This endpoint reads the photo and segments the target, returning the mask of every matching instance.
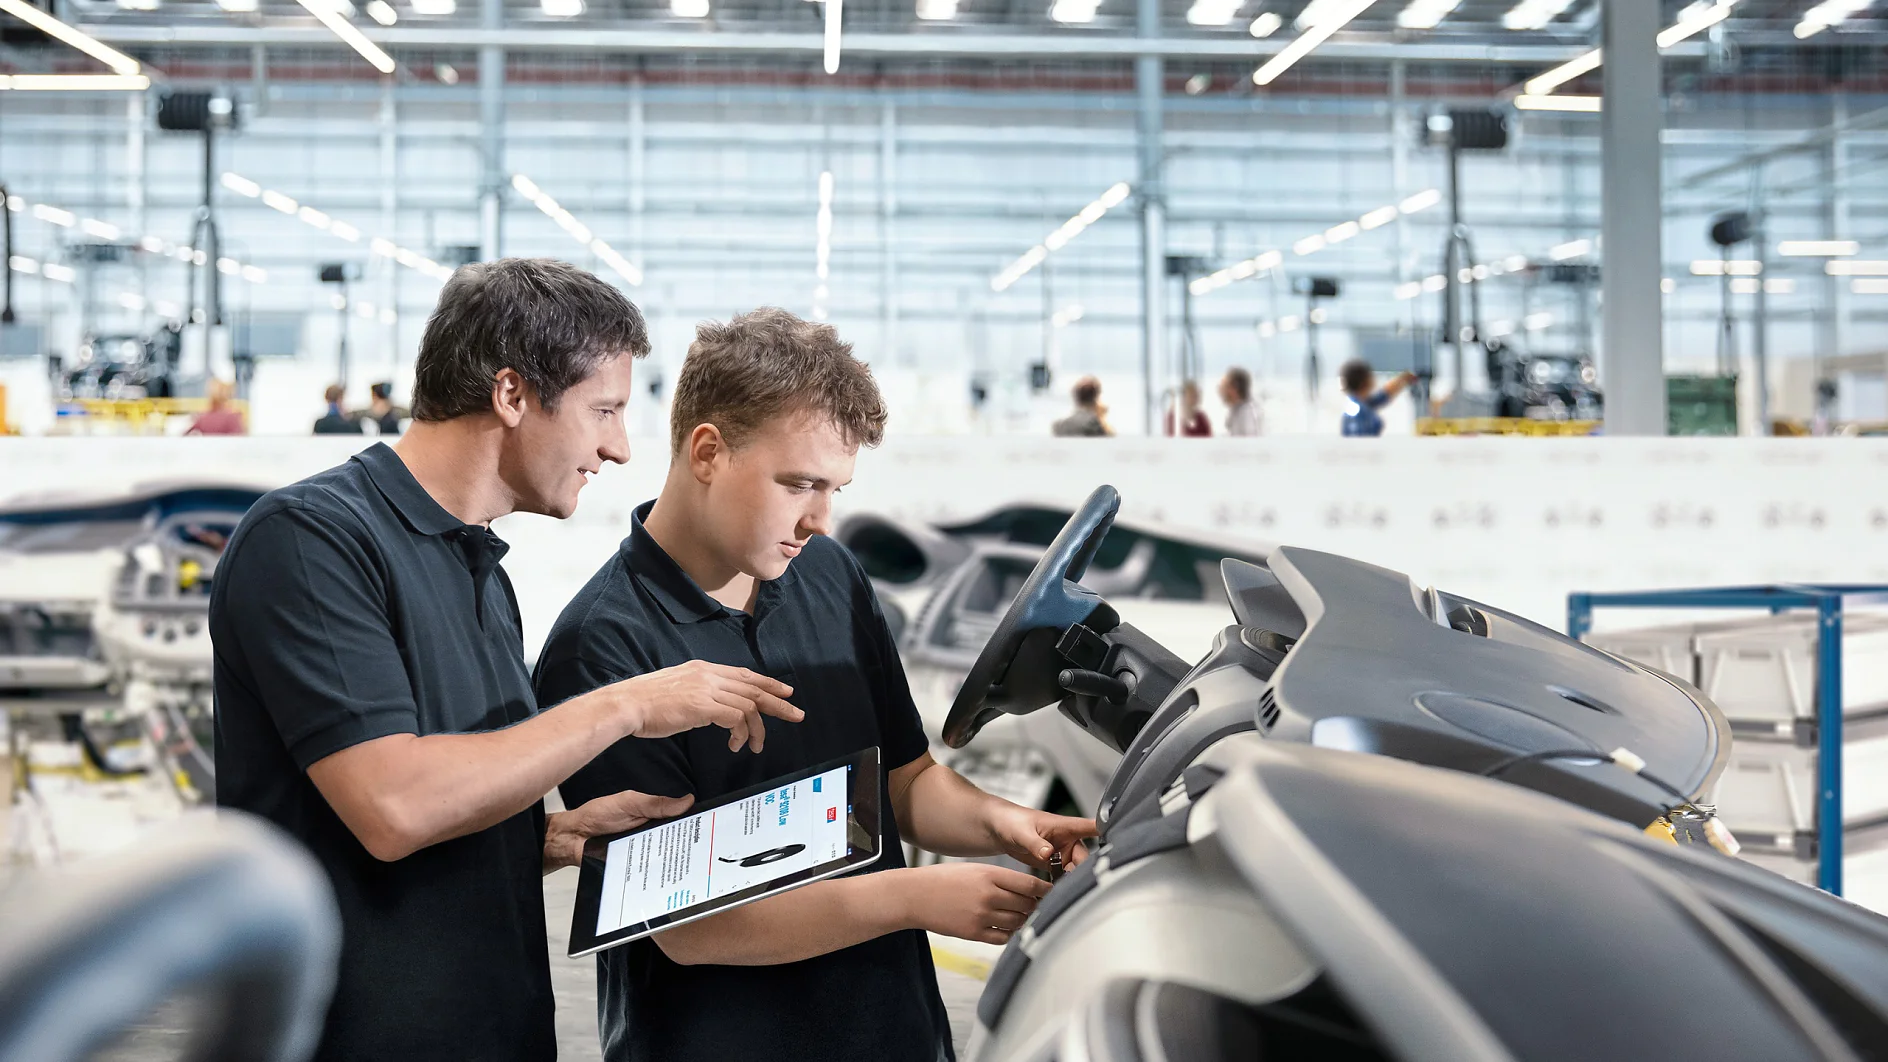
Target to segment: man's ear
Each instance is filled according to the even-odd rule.
[[[698,482],[706,485],[711,482],[717,471],[717,459],[726,459],[730,453],[728,445],[716,426],[711,423],[701,423],[690,432],[686,442],[683,457],[687,462],[691,473]]]
[[[492,391],[492,409],[504,426],[515,429],[522,420],[528,406],[528,401],[532,389],[519,373],[510,368],[504,368],[494,375]]]

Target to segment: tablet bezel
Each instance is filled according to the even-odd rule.
[[[854,825],[874,842],[870,852],[849,848],[848,855],[800,871],[627,926],[607,934],[596,933],[607,847],[616,840],[665,825],[675,819],[656,820],[630,831],[591,838],[585,844],[571,922],[568,955],[573,958],[584,956],[848,871],[870,865],[883,855],[884,843],[881,818],[880,749],[876,746],[790,773],[694,806],[677,819],[711,811],[798,781],[805,781],[841,767],[852,767],[847,776],[850,837]]]

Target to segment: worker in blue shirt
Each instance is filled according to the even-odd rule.
[[[1382,434],[1384,423],[1378,411],[1402,393],[1417,378],[1412,372],[1403,372],[1379,391],[1376,387],[1374,369],[1362,359],[1354,359],[1341,366],[1340,377],[1345,396],[1341,430],[1343,436],[1377,437]]]

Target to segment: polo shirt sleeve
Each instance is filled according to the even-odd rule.
[[[691,795],[694,786],[685,747],[679,736],[659,739],[625,738],[605,750],[558,787],[566,807],[574,808],[594,798],[631,790],[662,796]],[[536,677],[537,698],[541,705],[551,706],[609,684],[645,672],[645,668],[628,663],[605,665],[580,655],[561,655],[541,661]]]
[[[882,761],[887,770],[894,770],[913,762],[929,750],[929,742],[924,732],[922,718],[913,700],[894,637],[885,618],[877,596],[863,570],[848,552],[855,588],[855,596],[863,599],[867,632],[877,657],[875,670],[881,686],[875,699],[882,746]]]
[[[222,603],[226,618],[224,628],[234,640],[256,694],[293,759],[303,770],[333,753],[379,737],[417,733],[417,711],[408,674],[387,615],[385,574],[359,535],[305,508],[287,508],[267,514],[244,532],[241,550],[216,575],[226,586]]]

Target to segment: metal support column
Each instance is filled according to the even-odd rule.
[[[1656,36],[1660,29],[1661,5],[1637,0],[1605,0],[1602,135],[1603,340],[1602,377],[1605,393],[1605,431],[1611,435],[1663,436],[1667,430],[1662,356],[1662,298],[1661,79]]]
[[[1842,798],[1843,781],[1842,620],[1843,601],[1840,595],[1824,595],[1818,600],[1817,683],[1818,766],[1817,777],[1819,793],[1817,804],[1818,887],[1837,895],[1843,894],[1843,859],[1845,820]]]
[[[480,202],[480,257],[488,262],[502,256],[502,225],[503,191],[508,179],[504,168],[504,103],[506,53],[501,46],[487,45],[479,48],[480,130],[481,159]],[[504,24],[504,0],[481,0],[482,28],[488,31],[502,31]]]
[[[629,85],[628,176],[627,186],[630,221],[630,261],[646,271],[645,223],[646,197],[646,119],[643,82],[639,73]]]
[[[878,190],[880,226],[881,345],[883,358],[889,363],[896,361],[898,342],[898,329],[896,249],[896,220],[897,200],[896,177],[897,125],[895,103],[888,99],[882,104],[878,169]]]
[[[391,238],[396,238],[398,214],[398,164],[397,109],[393,79],[383,79],[378,121],[379,135],[380,229]],[[399,286],[402,269],[390,260],[380,257],[379,264],[384,271],[381,288],[382,338],[389,380],[396,375],[399,358],[398,327]]]
[[[1144,430],[1150,437],[1157,433],[1160,415],[1158,378],[1165,370],[1165,204],[1162,175],[1164,161],[1162,143],[1164,79],[1164,60],[1154,55],[1136,58],[1136,82],[1138,101],[1138,133],[1139,177],[1136,188],[1141,210],[1142,362],[1145,403]],[[1160,0],[1137,0],[1137,31],[1144,40],[1160,35]]]

